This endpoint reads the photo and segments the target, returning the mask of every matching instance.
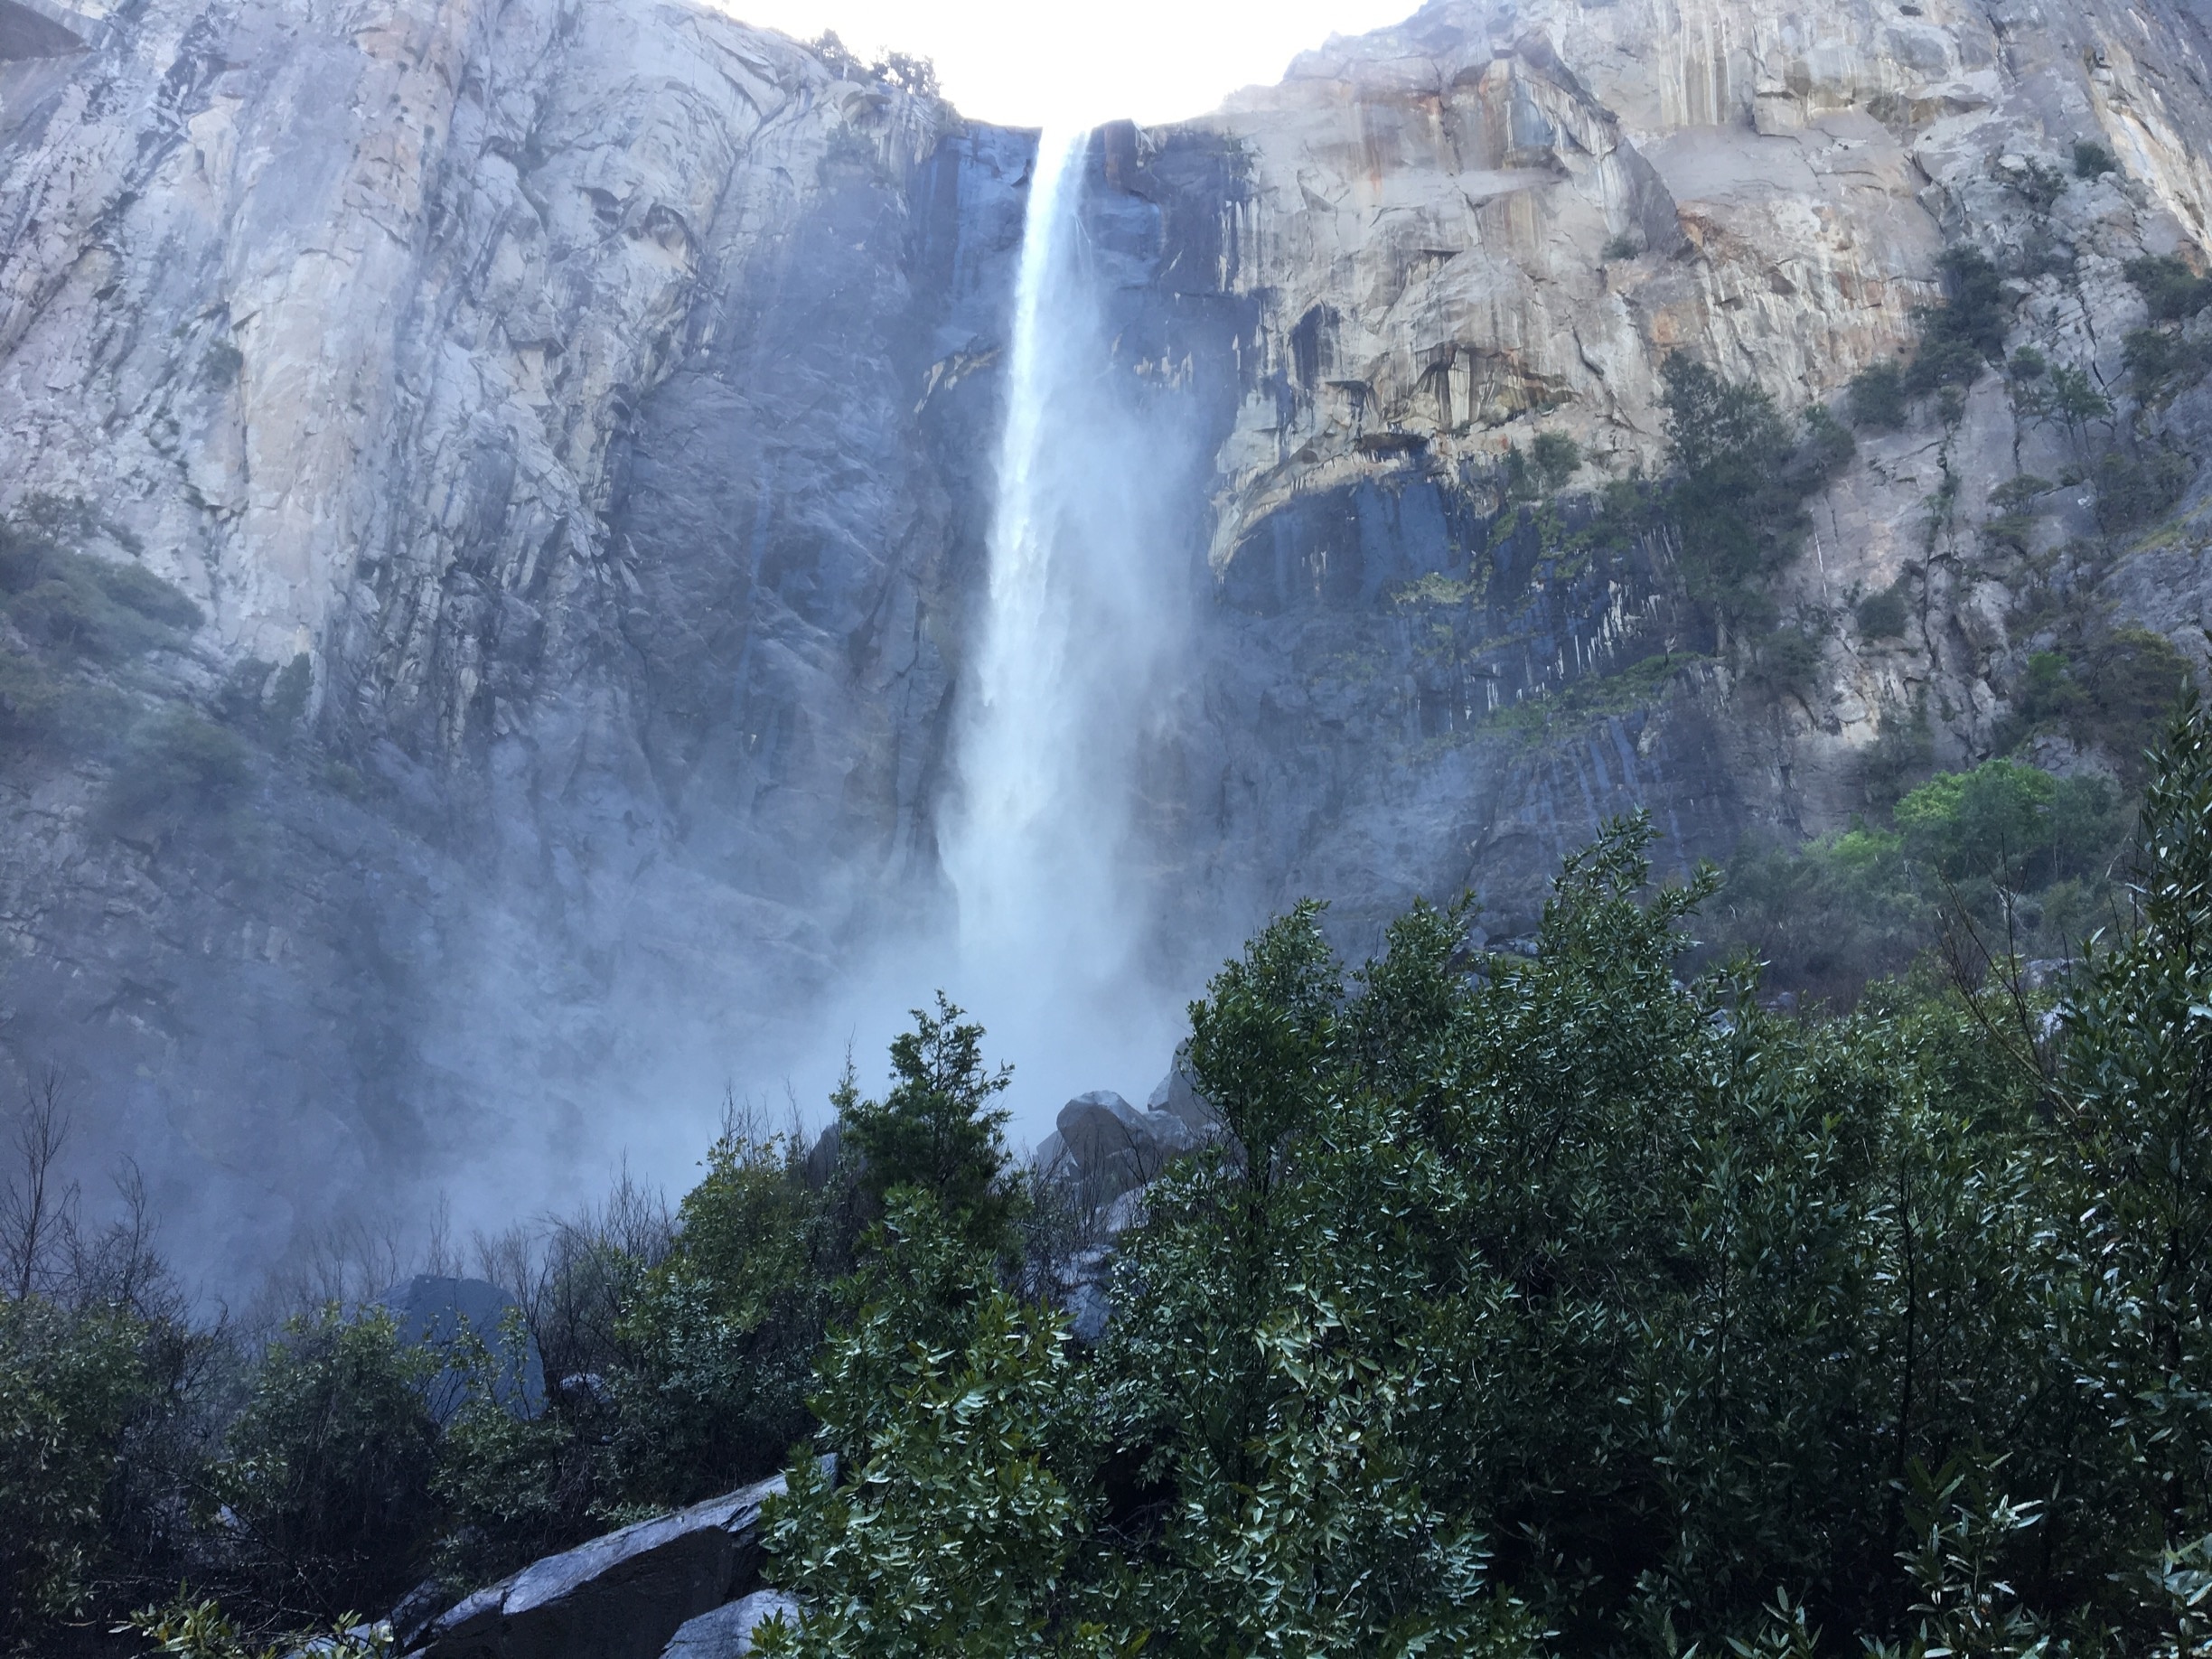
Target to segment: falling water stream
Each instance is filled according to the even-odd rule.
[[[1165,670],[1181,645],[1183,595],[1162,501],[1163,436],[1147,418],[1132,377],[1114,370],[1101,261],[1086,236],[1083,211],[1089,134],[1045,134],[1032,175],[1017,287],[984,614],[955,749],[959,783],[942,839],[943,865],[958,902],[958,994],[990,1028],[992,1049],[1015,1060],[1026,1129],[1042,1132],[1036,1113],[1083,1089],[1110,1086],[1140,1098],[1173,1047],[1176,1002],[1147,976],[1143,952],[1161,900],[1133,839],[1139,751],[1160,701]]]

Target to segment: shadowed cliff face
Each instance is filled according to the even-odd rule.
[[[127,1148],[215,1267],[355,1212],[407,1213],[443,1186],[465,1222],[595,1189],[621,1148],[674,1176],[705,1136],[721,1087],[825,1071],[846,1036],[820,1015],[886,940],[927,937],[944,910],[935,828],[981,581],[1011,289],[1034,137],[984,127],[708,11],[642,0],[239,0],[113,8],[77,51],[0,79],[0,510],[72,497],[83,550],[175,583],[204,623],[128,665],[87,664],[112,730],[11,744],[1,769],[4,1046],[19,1074],[57,1065],[77,1102],[86,1165]],[[1169,504],[1200,623],[1140,758],[1139,827],[1164,981],[1186,986],[1267,909],[1316,893],[1354,943],[1413,895],[1482,890],[1494,933],[1522,931],[1555,860],[1611,811],[1651,806],[1676,858],[1724,854],[1747,826],[1803,834],[1845,821],[1883,722],[1924,717],[1937,760],[1986,754],[2039,626],[1982,533],[1989,489],[2019,473],[2080,474],[2092,435],[2031,416],[1991,372],[1954,411],[1863,437],[1779,595],[1818,661],[1786,694],[1741,684],[1678,606],[1665,541],[1579,560],[1503,487],[1505,447],[1565,433],[1586,457],[1555,510],[1662,457],[1659,365],[1678,346],[1802,408],[1907,340],[1947,244],[1971,238],[2009,272],[2011,336],[2114,390],[2134,443],[2212,453],[2206,393],[2127,404],[2123,341],[2145,317],[2126,260],[2203,246],[2212,203],[2203,25],[2172,6],[1767,5],[1757,0],[1433,5],[1400,29],[1333,46],[1202,123],[1094,136],[1083,201],[1113,361],[1178,462],[1129,485]],[[2083,605],[2201,650],[2207,536],[2184,502],[2085,565]],[[235,734],[245,759],[225,783],[148,746],[166,708]],[[2015,533],[2040,556],[2097,531],[2092,485],[2040,495]],[[1899,582],[1913,604],[1905,638],[1862,638],[1851,605]],[[2081,138],[2106,145],[2123,170],[2037,193]],[[183,777],[177,811],[117,811],[119,777]]]
[[[466,1219],[596,1187],[623,1148],[676,1170],[696,1154],[726,1078],[771,1086],[783,1063],[777,1020],[796,1021],[875,920],[932,896],[933,799],[964,596],[974,586],[997,350],[1031,142],[961,127],[938,104],[834,74],[785,41],[684,6],[412,5],[162,6],[127,14],[34,108],[11,107],[0,197],[0,425],[12,457],[7,498],[80,497],[106,520],[89,550],[143,564],[196,601],[206,625],[133,670],[134,708],[182,703],[229,721],[247,690],[249,776],[176,822],[114,826],[100,808],[137,751],[28,745],[7,767],[8,1049],[20,1072],[60,1065],[79,1108],[81,1150],[132,1149],[213,1261],[270,1251],[301,1229],[444,1185]],[[313,690],[296,728],[264,731],[270,670],[305,657]]]

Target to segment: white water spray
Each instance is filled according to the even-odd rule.
[[[1039,1133],[1060,1101],[1083,1088],[1111,1087],[1138,1097],[1164,1067],[1176,1036],[1177,1003],[1148,974],[1144,951],[1162,902],[1133,838],[1139,755],[1163,697],[1164,670],[1181,647],[1186,589],[1164,499],[1168,439],[1148,422],[1133,377],[1115,371],[1099,262],[1085,238],[1082,212],[1088,134],[1045,134],[1033,173],[1018,276],[989,560],[988,604],[956,748],[961,787],[947,816],[942,857],[959,904],[959,995],[991,1031],[991,1050],[1014,1059],[1026,1129]]]

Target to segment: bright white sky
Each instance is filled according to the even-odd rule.
[[[864,61],[888,48],[933,59],[944,93],[970,117],[1009,126],[1092,125],[1120,117],[1157,123],[1204,114],[1241,86],[1278,81],[1292,58],[1336,33],[1354,34],[1401,20],[1418,7],[1417,0],[717,0],[741,18],[809,40],[830,28]]]

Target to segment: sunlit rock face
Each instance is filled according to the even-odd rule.
[[[1498,703],[1692,642],[1634,566],[1604,583],[1563,575],[1511,536],[1494,486],[1503,448],[1553,429],[1579,441],[1585,491],[1664,458],[1659,367],[1677,348],[1769,390],[1786,410],[1836,398],[1852,375],[1908,341],[1916,308],[1941,301],[1936,261],[1946,244],[1971,240],[1997,260],[2019,305],[2010,345],[2030,345],[2121,397],[2124,335],[2145,321],[2125,260],[2205,247],[2212,209],[2206,33],[2173,5],[1611,4],[1432,5],[1401,28],[1328,46],[1191,129],[1134,140],[1164,157],[1200,139],[1234,151],[1234,185],[1196,258],[1164,253],[1160,288],[1217,286],[1254,305],[1233,418],[1218,439],[1205,553],[1223,605],[1205,716],[1173,762],[1207,792],[1184,845],[1217,886],[1279,902],[1301,891],[1335,895],[1369,923],[1410,891],[1484,891],[1507,930],[1526,925],[1540,874],[1607,811],[1653,806],[1675,858],[1725,850],[1748,826],[1784,836],[1838,827],[1865,804],[1861,764],[1883,721],[1926,708],[1936,759],[1960,764],[1984,755],[2032,628],[2008,633],[2009,595],[1979,570],[1988,492],[2021,472],[2067,478],[2080,453],[2059,422],[2023,419],[1994,374],[1969,394],[1961,419],[1862,436],[1860,459],[1814,507],[1814,531],[1781,599],[1823,642],[1815,682],[1789,698],[1748,698],[1714,665],[1567,741],[1516,745],[1485,736]],[[2202,561],[2168,549],[2155,576],[2124,556],[2106,597],[2201,659]],[[1907,576],[1924,606],[1903,642],[1856,638],[1851,604]],[[2142,436],[2204,455],[2202,392],[2146,414]],[[2078,489],[2041,497],[2035,545],[2048,549],[2094,528]],[[2106,145],[2123,171],[2092,182],[2072,174],[2076,140]],[[1457,604],[1411,603],[1424,577]]]
[[[173,832],[118,834],[98,810],[127,750],[14,748],[0,769],[6,1054],[23,1076],[57,1064],[77,1099],[87,1166],[127,1145],[212,1265],[446,1187],[470,1218],[596,1188],[618,1147],[680,1175],[726,1080],[769,1086],[868,942],[943,905],[935,834],[980,590],[1015,258],[1034,144],[678,0],[180,0],[139,7],[1,0],[0,510],[41,495],[80,499],[106,520],[88,550],[143,564],[193,597],[205,624],[112,680],[222,723],[302,657],[312,679],[297,732],[249,731],[250,782]],[[2035,629],[1982,558],[1988,491],[2020,471],[2067,476],[2080,435],[2022,417],[1993,372],[1958,413],[1861,438],[1781,595],[1821,642],[1817,672],[1787,697],[1739,686],[1673,605],[1664,545],[1602,567],[1559,558],[1498,488],[1504,448],[1557,430],[1584,452],[1570,493],[1662,461],[1659,365],[1681,348],[1802,409],[1907,342],[1947,244],[1972,239],[2010,273],[2013,338],[2118,391],[2142,305],[2123,262],[2212,242],[2212,117],[2203,23],[2174,4],[1435,4],[1400,29],[1329,46],[1202,122],[1096,136],[1084,212],[1122,373],[1157,410],[1162,464],[1129,485],[1175,501],[1198,622],[1132,779],[1166,970],[1186,982],[1270,906],[1323,895],[1353,943],[1414,894],[1484,893],[1494,933],[1525,929],[1548,868],[1609,812],[1649,805],[1674,861],[1847,820],[1879,727],[1923,708],[1937,760],[1986,754]],[[2183,511],[2119,549],[2091,599],[2202,654],[2207,538]],[[1667,651],[1696,660],[1537,729],[1513,708]],[[2138,440],[2212,454],[2212,408],[2199,389],[2145,413]],[[2072,486],[2037,498],[2030,541],[2047,550],[2094,530],[2092,497]],[[1915,605],[1904,639],[1861,638],[1851,606],[1905,576]],[[2073,179],[2075,141],[2103,143],[2123,171]]]

